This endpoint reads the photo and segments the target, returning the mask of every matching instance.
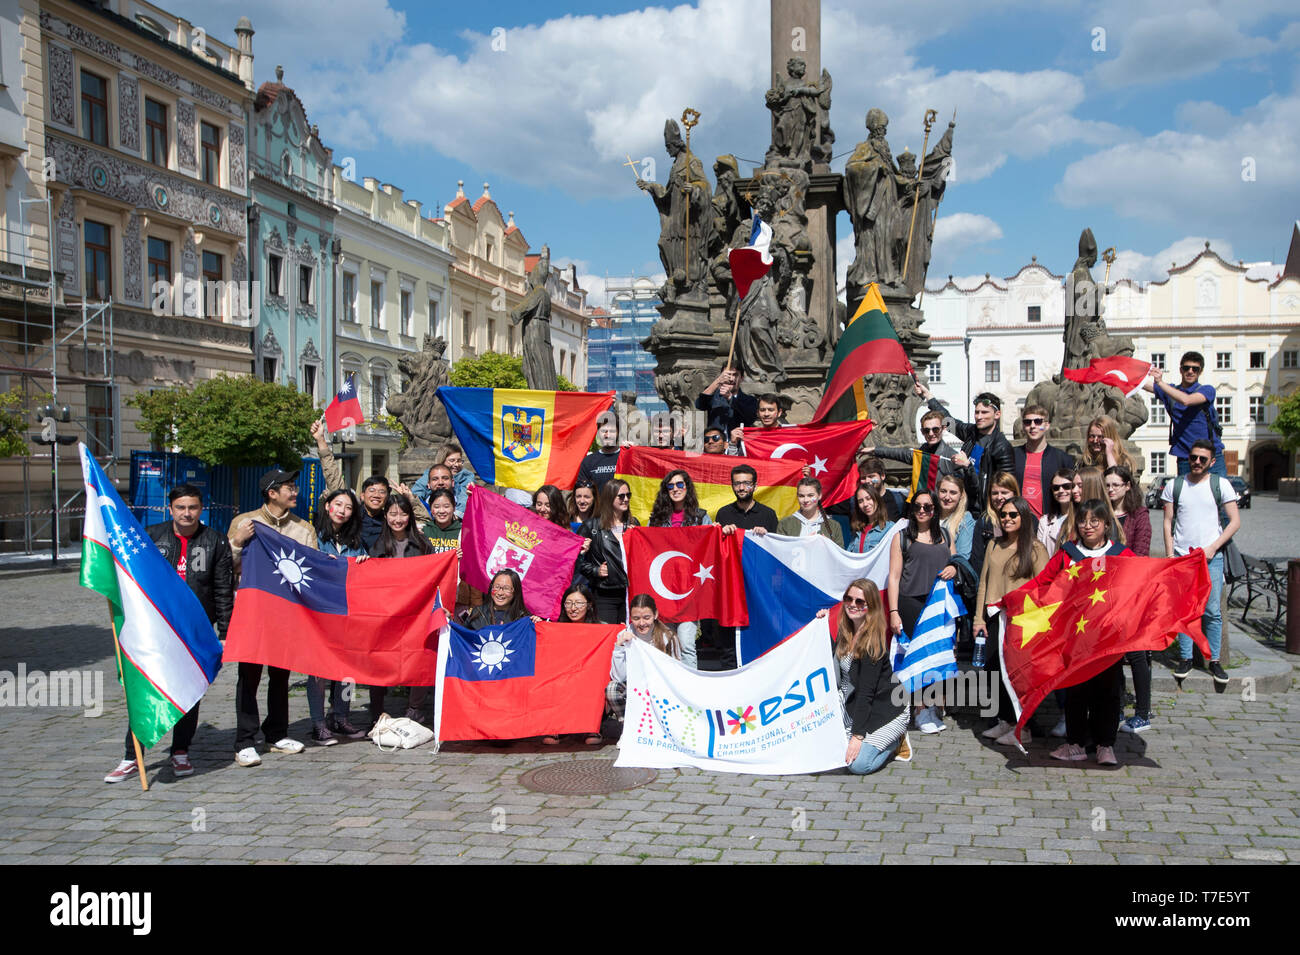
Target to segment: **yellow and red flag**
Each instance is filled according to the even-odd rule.
[[[631,492],[630,507],[632,514],[643,524],[648,520],[653,503],[663,478],[672,471],[683,470],[692,477],[700,507],[712,515],[721,507],[736,500],[731,488],[731,470],[738,465],[750,465],[758,476],[753,498],[774,510],[780,518],[797,510],[796,486],[802,475],[803,462],[792,459],[773,460],[640,447],[625,447],[619,452],[615,478],[627,483]]]

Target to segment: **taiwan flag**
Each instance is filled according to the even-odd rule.
[[[741,558],[744,535],[739,533],[723,536],[718,525],[687,527],[631,527],[624,531],[623,544],[630,594],[650,593],[654,596],[660,617],[670,622],[716,619],[722,626],[745,626],[750,622],[745,602]]]
[[[436,679],[438,634],[447,622],[444,607],[454,606],[457,578],[456,552],[400,559],[375,558],[359,563],[353,559],[331,557],[254,521],[254,537],[241,552],[241,578],[225,646],[224,660],[260,663],[324,678],[377,686],[432,686]]]
[[[453,622],[438,648],[438,690],[435,701],[435,737],[436,741],[511,739],[567,733],[594,733],[599,732],[615,639],[622,626],[536,623],[526,616],[510,624],[472,631]]]
[[[851,498],[856,490],[858,478],[856,463],[857,452],[873,426],[870,420],[843,423],[830,423],[778,428],[747,427],[743,429],[744,450],[747,455],[774,460],[799,461],[809,466],[809,475],[819,480],[823,488],[822,502],[826,505],[832,505]]]
[[[357,392],[354,375],[347,375],[343,384],[334,398],[327,407],[324,414],[326,425],[330,432],[337,432],[360,424],[365,421]]]

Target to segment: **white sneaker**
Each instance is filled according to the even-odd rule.
[[[918,728],[925,734],[931,735],[940,733],[944,727],[938,717],[933,707],[926,707],[917,714],[916,720]]]
[[[1017,740],[1015,734],[1015,727],[1013,726],[1003,735],[996,739],[996,745],[1012,746],[1014,747],[1030,743],[1032,739],[1031,733],[1029,728],[1026,724],[1022,731],[1020,740]]]
[[[998,740],[1008,732],[1014,730],[1014,725],[1000,719],[996,725],[986,730],[982,733],[982,737],[988,739]]]
[[[270,751],[279,753],[290,754],[296,754],[301,753],[304,749],[304,744],[298,741],[286,737],[280,740],[269,747]]]
[[[1067,733],[1066,722],[1065,718],[1061,717],[1056,725],[1052,729],[1050,732],[1050,737],[1062,738],[1066,737]]]
[[[235,756],[236,763],[243,767],[252,767],[260,765],[261,761],[260,757],[254,747],[248,747],[237,752]]]
[[[119,763],[116,768],[104,777],[105,783],[118,783],[138,775],[138,766],[136,761],[123,759]]]

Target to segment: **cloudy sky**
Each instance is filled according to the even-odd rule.
[[[888,138],[893,151],[920,150],[924,109],[937,109],[941,127],[956,109],[955,173],[939,213],[930,278],[1013,274],[1034,255],[1058,273],[1070,269],[1080,229],[1091,226],[1100,246],[1122,250],[1112,277],[1160,278],[1173,260],[1182,264],[1209,239],[1225,259],[1282,262],[1300,206],[1300,23],[1293,0],[1218,3],[1207,0],[1028,0],[914,0],[909,4],[822,0],[822,63],[832,73],[836,171],[864,134],[866,109],[878,105],[891,116]],[[511,211],[532,246],[549,243],[556,263],[577,262],[581,274],[597,277],[659,272],[656,214],[624,165],[626,155],[668,163],[662,144],[663,121],[691,105],[703,114],[691,144],[708,168],[721,152],[760,162],[770,137],[763,93],[770,83],[767,4],[759,0],[706,0],[662,8],[623,1],[390,3],[385,0],[280,0],[259,6],[244,0],[165,0],[164,5],[229,43],[239,15],[252,18],[258,84],[282,65],[336,159],[354,158],[358,175],[393,183],[430,208],[450,202],[460,179],[473,199],[487,180],[502,212]]]

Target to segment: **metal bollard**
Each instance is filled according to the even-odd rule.
[[[1300,559],[1290,559],[1288,563],[1288,597],[1286,643],[1286,652],[1294,654],[1300,654]]]

